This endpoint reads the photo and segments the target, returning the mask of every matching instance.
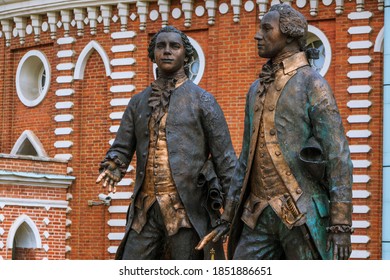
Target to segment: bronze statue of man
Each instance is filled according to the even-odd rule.
[[[187,76],[189,64],[193,57],[194,49],[186,35],[173,27],[169,26],[161,29],[151,40],[148,50],[150,60],[158,65],[158,77],[149,87],[132,97],[123,116],[116,138],[101,165],[100,175],[97,182],[103,182],[103,187],[108,187],[109,191],[115,191],[115,186],[125,174],[127,168],[135,152],[137,160],[134,192],[127,217],[126,232],[116,254],[117,259],[210,259],[209,249],[215,249],[215,258],[224,258],[222,243],[214,243],[202,252],[195,249],[200,239],[220,222],[218,210],[210,209],[207,204],[208,193],[204,186],[198,184],[198,178],[202,169],[210,158],[215,173],[222,188],[221,193],[227,193],[236,160],[227,124],[222,110],[212,95],[189,80]]]
[[[238,259],[348,259],[351,253],[352,179],[352,165],[348,146],[339,112],[331,88],[323,77],[309,66],[306,49],[307,20],[301,14],[286,4],[278,4],[271,7],[261,20],[259,31],[255,35],[259,56],[269,59],[262,69],[260,76],[250,87],[246,101],[244,136],[241,155],[237,163],[227,198],[240,204],[232,223],[228,247],[229,258]]]

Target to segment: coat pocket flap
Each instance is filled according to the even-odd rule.
[[[252,194],[250,194],[243,207],[252,213],[254,213],[256,206],[261,200],[257,197]]]
[[[328,217],[329,215],[329,201],[326,195],[321,194],[319,195],[315,195],[312,197],[315,205],[320,217],[323,218]]]

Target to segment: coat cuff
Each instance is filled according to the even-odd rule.
[[[225,203],[224,211],[221,217],[221,219],[231,223],[233,219],[237,209],[238,203],[238,201],[235,201],[227,199]]]
[[[351,226],[352,224],[352,203],[348,202],[331,202],[330,205],[330,225],[347,225]]]

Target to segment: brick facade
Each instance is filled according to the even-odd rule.
[[[84,36],[78,36],[77,25],[70,24],[69,35],[65,35],[65,27],[58,28],[55,41],[51,37],[50,30],[40,32],[40,41],[35,43],[33,34],[26,35],[24,45],[19,44],[19,37],[13,38],[9,47],[2,38],[0,49],[1,98],[0,131],[0,153],[8,155],[22,132],[29,129],[38,137],[51,160],[42,161],[11,156],[1,156],[0,170],[44,174],[55,174],[75,178],[67,188],[52,188],[37,186],[24,186],[9,182],[0,184],[0,197],[66,201],[69,208],[52,208],[6,205],[0,208],[0,215],[5,216],[0,225],[4,232],[0,236],[0,240],[4,245],[0,250],[0,257],[11,260],[12,250],[6,247],[8,234],[13,222],[24,213],[34,222],[39,232],[42,244],[49,247],[14,251],[17,258],[82,259],[112,259],[123,233],[125,215],[131,193],[132,175],[131,171],[120,186],[110,205],[89,206],[89,200],[98,201],[98,194],[106,191],[94,183],[98,175],[98,166],[115,135],[116,127],[120,122],[118,115],[126,109],[126,100],[147,86],[153,79],[152,64],[147,57],[147,47],[151,36],[161,28],[161,16],[155,22],[148,18],[145,30],[140,30],[140,15],[133,21],[130,15],[139,13],[136,4],[128,4],[127,32],[135,31],[134,37],[130,34],[124,38],[116,38],[121,33],[121,21],[111,20],[109,33],[105,33],[103,22],[97,23],[96,35],[91,35],[89,24],[84,24]],[[374,43],[383,26],[383,12],[379,10],[377,1],[366,1],[365,8],[372,15],[361,19],[352,20],[349,15],[356,14],[356,2],[345,1],[343,14],[335,14],[335,3],[325,7],[320,0],[318,16],[310,16],[310,4],[298,9],[305,15],[311,25],[320,29],[330,42],[332,57],[330,67],[325,77],[333,88],[347,134],[355,130],[372,132],[369,137],[349,137],[349,145],[366,145],[370,147],[369,152],[353,152],[354,174],[363,176],[354,178],[353,191],[364,191],[354,194],[354,206],[362,206],[354,209],[353,221],[364,222],[355,229],[353,245],[356,254],[354,258],[381,259],[382,139],[382,53],[374,51],[374,46],[364,49],[350,49],[348,44],[355,41],[368,41]],[[242,5],[239,22],[233,22],[233,11],[229,1],[218,1],[214,25],[208,25],[207,10],[202,17],[193,13],[190,27],[185,27],[184,12],[179,19],[169,18],[169,24],[181,29],[200,44],[205,55],[206,67],[200,86],[214,94],[226,116],[236,152],[240,153],[244,118],[245,96],[250,84],[256,79],[265,60],[258,58],[254,37],[260,21],[257,4],[249,13]],[[30,50],[39,50],[45,54],[51,66],[51,78],[49,91],[43,101],[35,107],[27,107],[21,103],[16,93],[15,78],[19,61]],[[367,78],[349,78],[350,71],[369,71],[372,75]],[[371,31],[363,34],[350,34],[350,27],[370,26]],[[350,56],[368,56],[372,59],[366,64],[349,62]],[[351,122],[348,118],[357,115],[370,115],[370,122]],[[349,93],[350,86],[370,86],[370,92]],[[136,64],[118,65],[112,61],[132,57]],[[173,0],[170,6],[170,11],[183,8],[179,0]],[[117,51],[121,45],[135,44],[136,50]],[[353,106],[350,101],[369,101],[370,106]],[[229,11],[222,15],[217,8],[224,3],[228,4]],[[58,115],[71,115],[72,119],[68,121],[55,121]],[[157,2],[150,2],[148,12],[160,10]],[[117,6],[112,5],[112,16],[120,15]],[[123,77],[116,74],[134,72],[134,77]],[[83,69],[83,78],[77,79],[75,72]],[[205,5],[205,1],[195,1],[194,8]],[[70,68],[63,69],[58,65],[71,64]],[[48,17],[44,14],[41,22],[48,22]],[[62,102],[70,102],[70,106],[61,107]],[[47,226],[42,220],[47,217],[50,221]],[[81,57],[84,51],[89,51],[87,56]],[[105,58],[109,59],[110,66],[105,64]],[[48,239],[43,235],[46,230],[49,234]],[[27,25],[32,24],[31,19],[27,18]],[[67,51],[71,51],[69,55],[60,55]]]

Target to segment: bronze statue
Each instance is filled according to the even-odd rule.
[[[137,160],[134,192],[127,217],[126,232],[116,254],[116,259],[210,259],[211,248],[215,251],[215,258],[224,259],[224,254],[221,242],[213,243],[203,251],[195,250],[196,243],[220,222],[219,206],[214,209],[210,207],[209,186],[216,186],[219,205],[224,203],[219,199],[227,193],[236,160],[236,156],[232,145],[226,120],[220,107],[212,95],[189,80],[187,76],[187,67],[193,56],[194,50],[186,35],[173,27],[169,26],[161,29],[152,39],[148,48],[149,58],[158,65],[158,77],[149,87],[132,97],[124,114],[115,140],[101,164],[101,168],[97,183],[103,182],[103,187],[108,187],[108,191],[115,191],[115,186],[125,174],[127,168],[135,152]],[[203,173],[216,175],[203,177]]]
[[[306,56],[315,53],[306,51],[307,22],[303,15],[287,5],[279,4],[271,7],[261,21],[259,30],[256,36],[259,56],[269,59],[262,69],[260,76],[250,87],[246,100],[245,123],[242,150],[235,169],[227,198],[231,202],[232,208],[238,203],[238,209],[232,222],[228,247],[228,258],[238,259],[348,259],[351,253],[352,213],[352,166],[348,145],[337,106],[331,88],[322,76],[311,68]]]

